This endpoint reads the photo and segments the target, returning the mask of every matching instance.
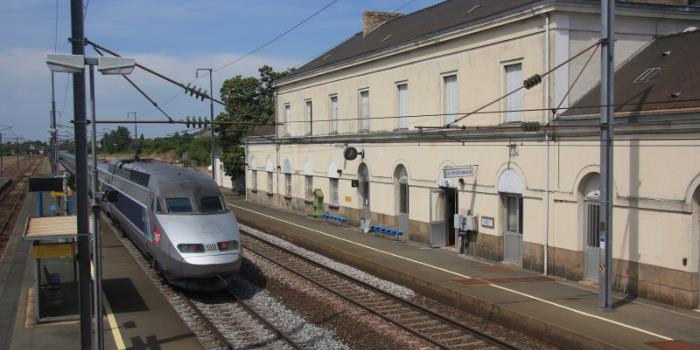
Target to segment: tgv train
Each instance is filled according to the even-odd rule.
[[[119,200],[114,203],[101,202],[101,207],[146,256],[152,259],[153,265],[171,284],[187,289],[210,290],[225,288],[230,277],[239,271],[241,263],[241,252],[239,228],[235,217],[227,208],[217,184],[207,175],[159,161],[135,158],[115,160],[110,162],[98,161],[98,191],[112,189],[120,192]],[[75,174],[75,160],[73,154],[61,153],[59,159],[69,172]],[[90,160],[89,169],[93,166]]]

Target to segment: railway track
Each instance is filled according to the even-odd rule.
[[[304,347],[291,338],[271,321],[265,318],[253,307],[241,299],[233,292],[229,290],[217,293],[188,293],[172,287],[153,269],[150,263],[132,243],[128,238],[119,236],[123,245],[138,264],[166,298],[198,338],[204,347],[208,349],[263,348],[288,349],[300,349]]]
[[[12,233],[13,224],[16,220],[19,208],[25,196],[27,188],[27,182],[24,180],[35,173],[37,169],[42,162],[43,158],[33,159],[33,161],[19,171],[15,172],[14,176],[9,179],[9,185],[4,186],[5,188],[0,191],[0,218],[2,218],[0,224],[0,258],[4,255],[8,243],[11,237]]]
[[[346,275],[315,262],[294,252],[241,231],[241,240],[246,252],[252,252],[292,273],[297,275],[365,310],[376,315],[439,348],[446,349],[516,349],[516,347],[504,341],[483,333],[456,320],[440,314],[423,306],[384,291],[351,276]]]

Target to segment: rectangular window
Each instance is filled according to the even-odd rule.
[[[289,123],[291,119],[291,108],[289,104],[284,105],[284,118],[283,122],[284,124],[282,127],[283,132],[283,136],[286,135],[290,135],[290,127]]]
[[[446,124],[453,122],[456,120],[459,107],[458,94],[457,75],[443,76],[444,107],[445,119]]]
[[[338,97],[336,96],[331,96],[330,99],[330,107],[329,105],[330,113],[329,119],[330,121],[330,133],[337,133],[338,131]]]
[[[186,197],[172,197],[170,198],[166,198],[165,200],[168,212],[171,213],[192,213],[193,209],[192,208],[192,204],[190,199]]]
[[[292,187],[291,174],[285,174],[285,182],[286,194],[287,196],[291,196],[292,194]]]
[[[268,193],[274,193],[273,190],[273,172],[268,172],[267,175],[267,183]]]
[[[255,170],[251,170],[251,187],[253,191],[257,191],[258,187],[257,182],[257,171]]]
[[[339,186],[339,179],[335,178],[329,178],[330,190],[330,203],[334,204],[338,204],[339,200],[338,188]]]
[[[364,90],[359,93],[359,97],[360,121],[361,119],[360,126],[360,131],[369,131],[370,126],[369,105],[369,90]]]
[[[313,196],[313,176],[305,176],[305,194],[306,198],[312,198]]]
[[[408,129],[408,85],[404,83],[397,85],[397,107],[399,119],[399,126],[398,124],[399,129]]]
[[[506,97],[505,105],[506,115],[505,122],[520,122],[522,119],[521,111],[522,107],[522,90],[519,91]],[[522,75],[522,64],[520,63],[507,65],[505,67],[505,86],[506,90],[505,93],[508,93],[522,86],[523,82]]]
[[[313,133],[313,121],[312,106],[312,102],[310,101],[306,101],[305,107],[306,127],[306,134],[308,135],[312,135]]]
[[[223,206],[220,196],[205,196],[199,198],[200,210],[203,213],[215,213],[224,211]]]

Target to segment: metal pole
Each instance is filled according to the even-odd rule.
[[[54,72],[51,72],[51,135],[50,149],[51,161],[51,171],[53,176],[57,176],[57,141],[56,118],[55,99],[54,76]]]
[[[104,348],[102,298],[102,282],[101,259],[101,235],[99,221],[100,209],[99,205],[97,159],[96,153],[97,149],[96,144],[97,137],[95,120],[96,120],[94,72],[94,65],[90,65],[90,96],[92,124],[92,129],[91,152],[93,164],[92,173],[92,204],[93,226],[94,233],[93,236],[93,265],[95,274],[94,283],[95,320],[96,338],[96,349],[101,350]]]
[[[212,171],[212,178],[216,181],[215,156],[214,151],[215,153],[215,146],[214,123],[214,110],[213,103],[214,103],[213,99],[209,99],[210,101],[210,122],[211,120],[210,129],[210,152]],[[213,97],[213,68],[199,68],[196,71],[196,76],[199,70],[209,71],[210,89],[210,93]]]
[[[613,206],[613,155],[614,117],[613,113],[614,91],[614,0],[602,0],[601,5],[602,44],[601,49],[601,130],[600,141],[601,195],[600,232],[600,243],[599,294],[599,308],[606,310],[610,310],[612,306],[611,294],[613,281],[612,276]]]
[[[4,174],[3,156],[4,151],[4,147],[2,139],[2,133],[0,133],[0,174],[1,176],[3,172]]]
[[[79,288],[78,294],[80,317],[81,349],[86,350],[90,349],[92,345],[91,314],[92,301],[91,303],[90,282],[91,276],[90,267],[89,210],[87,167],[85,87],[85,76],[84,71],[73,75],[73,93],[74,125],[76,172],[76,195],[77,203],[76,207],[78,240]],[[84,55],[83,0],[71,0],[71,32],[72,54],[79,55]]]

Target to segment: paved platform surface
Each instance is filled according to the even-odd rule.
[[[359,229],[328,224],[316,219],[251,203],[242,197],[226,194],[227,202],[241,223],[275,234],[296,244],[382,277],[407,286],[421,293],[549,341],[564,348],[683,349],[700,349],[700,313],[642,299],[627,298],[623,295],[615,294],[615,310],[606,312],[598,309],[596,288],[554,277],[544,277],[534,272],[503,264],[467,258],[447,249],[433,249],[415,244],[398,242],[362,233]]]
[[[104,290],[108,304],[112,312],[114,327],[110,325],[109,314],[104,318],[105,336],[105,349],[202,349],[201,344],[124,248],[109,225],[103,222],[103,258]],[[34,349],[47,350],[79,349],[80,345],[79,325],[77,321],[56,322],[37,325],[33,323],[33,314],[27,315],[29,289],[32,285],[33,276],[32,263],[30,256],[30,243],[21,240],[22,226],[18,225],[7,252],[0,262],[0,350],[11,349]],[[28,195],[22,208],[20,224],[29,215],[36,215],[36,201],[34,195]]]

